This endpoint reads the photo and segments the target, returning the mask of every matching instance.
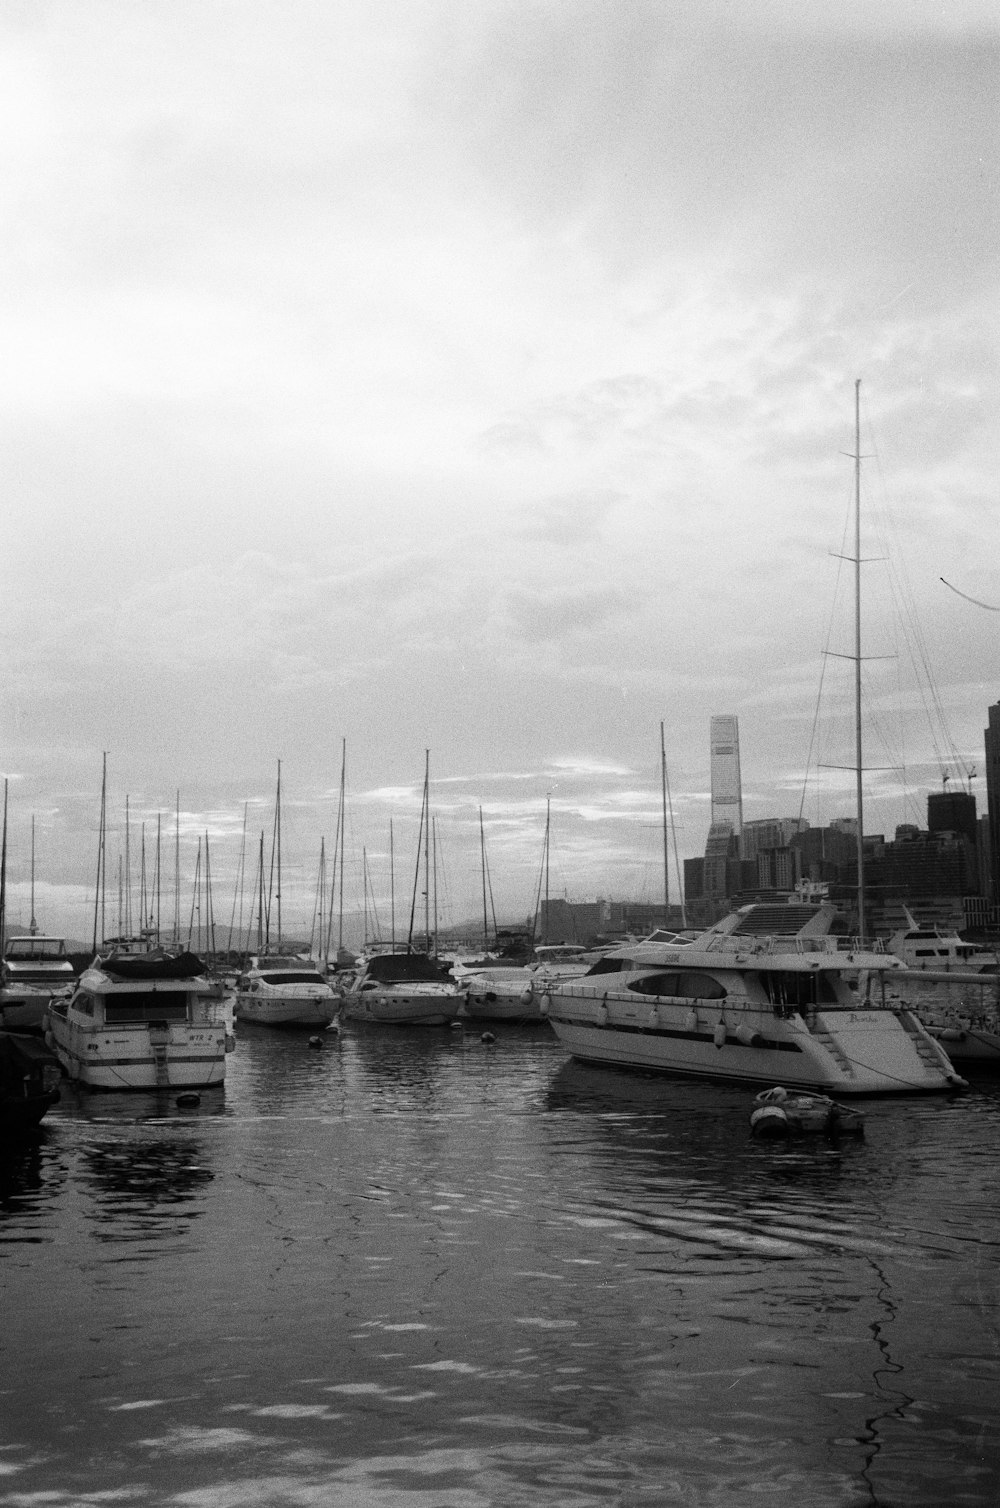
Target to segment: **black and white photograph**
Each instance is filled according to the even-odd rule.
[[[362,0],[5,0],[0,9],[0,478],[0,1508],[997,1508],[1000,1475],[1000,12],[985,0]]]

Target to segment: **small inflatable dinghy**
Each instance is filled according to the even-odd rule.
[[[862,1136],[864,1132],[863,1117],[855,1110],[849,1109],[822,1095],[788,1090],[780,1085],[757,1094],[750,1118],[751,1132],[756,1136],[779,1139],[801,1134],[848,1135]]]

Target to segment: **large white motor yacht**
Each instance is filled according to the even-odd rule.
[[[201,1089],[224,1083],[226,1054],[234,1043],[226,1028],[221,994],[202,961],[191,953],[173,954],[155,951],[100,954],[82,975],[71,997],[53,999],[45,1016],[45,1037],[70,1079],[98,1089]]]
[[[883,1001],[879,980],[903,965],[886,953],[852,950],[830,932],[836,912],[830,905],[788,904],[756,904],[738,910],[683,946],[648,941],[610,951],[583,977],[552,986],[543,1003],[554,1031],[573,1056],[588,1061],[764,1085],[775,1084],[840,1094],[880,1094],[965,1088],[946,1053],[907,1007]],[[867,996],[852,992],[850,980],[866,979]]]

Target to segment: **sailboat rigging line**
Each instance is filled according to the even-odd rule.
[[[191,904],[187,942],[187,948],[191,950],[195,927],[195,918],[197,913],[198,932],[201,930],[201,896],[200,892],[201,882],[201,836],[199,835]],[[200,946],[200,942],[195,944],[195,948]]]
[[[242,938],[243,918],[243,893],[245,874],[245,863],[248,810],[248,803],[245,800],[240,852],[234,889],[228,937],[228,949],[232,951],[234,928],[238,938]],[[237,929],[237,902],[239,902],[239,921]]]
[[[425,819],[427,803],[427,776],[425,772],[424,790],[420,816],[420,825],[418,833],[417,854],[414,880],[411,901],[411,908],[407,942],[407,952],[412,951],[413,939],[413,932],[420,871],[422,845],[425,831]]]
[[[965,600],[975,605],[992,612],[1000,612],[1000,606],[991,605],[969,595],[961,591],[950,583],[945,578],[940,577],[941,582],[952,591]]]
[[[326,900],[325,869],[325,838],[321,836],[320,856],[312,915],[309,944],[309,955],[314,956],[314,940],[317,944],[316,953],[322,952],[323,943],[323,926]]]
[[[947,765],[951,764],[960,778],[962,773],[962,761],[951,734],[946,713],[931,666],[931,658],[917,608],[915,595],[906,568],[905,558],[900,551],[890,548],[889,529],[898,534],[887,500],[881,508],[873,507],[872,511],[878,539],[888,565],[890,591],[916,677],[934,748],[943,776],[947,773]],[[870,433],[871,446],[884,496],[888,497],[881,457],[874,433]],[[944,747],[944,754],[936,741],[939,731]],[[925,692],[929,693],[933,714],[928,706]]]
[[[488,857],[488,855],[485,860],[486,872],[486,879],[489,895],[490,912],[493,926],[493,936],[496,940],[498,930],[493,890],[492,889],[492,880]]]
[[[324,955],[328,965],[329,961],[333,922],[333,898],[335,887],[339,891],[339,916],[338,959],[343,946],[343,889],[345,814],[346,738],[342,738],[342,757],[336,827],[331,872],[330,905],[326,941]],[[338,858],[339,860],[339,887],[338,884]]]
[[[275,884],[275,868],[276,858],[280,851],[279,828],[280,798],[280,769],[281,761],[278,760],[277,790],[272,827],[272,839],[270,852],[268,881],[264,919],[265,931],[265,948],[269,947],[271,910],[274,898]]]

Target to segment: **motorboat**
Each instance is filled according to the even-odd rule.
[[[76,980],[76,975],[63,938],[35,933],[8,938],[0,965],[0,1027],[9,1030],[41,1033],[43,1018],[52,999],[71,992]]]
[[[69,997],[53,998],[45,1017],[45,1037],[69,1078],[95,1089],[203,1089],[224,1083],[227,1052],[234,1043],[226,1028],[221,992],[200,958],[189,952],[174,954],[154,948],[147,951],[114,951],[97,956]]]
[[[330,1027],[337,1020],[341,1004],[338,994],[314,961],[295,956],[263,953],[252,957],[246,970],[239,975],[236,982],[234,1012],[236,1019],[274,1027]]]
[[[887,994],[893,1001],[908,1006],[956,1064],[985,1066],[1000,1064],[1000,975],[996,953],[963,940],[956,932],[919,925],[906,910],[907,926],[890,936],[887,948],[904,966],[888,978]]]
[[[886,986],[886,999],[912,1010],[929,1034],[939,1042],[953,1062],[962,1066],[997,1067],[1000,1063],[1000,977],[994,974],[904,969],[893,973]]]
[[[905,1005],[883,1001],[879,988],[880,977],[904,966],[888,953],[845,948],[831,930],[837,913],[829,902],[814,904],[790,902],[746,905],[682,946],[648,941],[611,950],[582,977],[553,985],[541,1003],[556,1034],[575,1058],[631,1068],[851,1095],[951,1090],[967,1087],[942,1047]],[[867,991],[855,995],[849,981],[863,970]]]
[[[822,1134],[832,1138],[842,1135],[864,1136],[864,1118],[855,1108],[842,1106],[828,1096],[804,1092],[792,1093],[783,1086],[775,1086],[756,1095],[749,1125],[754,1136],[769,1139],[786,1139],[791,1136],[805,1134]]]
[[[58,1058],[37,1035],[1,1030],[0,1035],[0,1149],[8,1139],[37,1127],[46,1113],[60,1098],[61,1069]]]
[[[919,924],[905,907],[907,925],[891,934],[886,945],[889,951],[901,960],[907,969],[945,973],[955,972],[997,974],[1000,964],[997,954],[965,940],[955,930],[945,931],[938,927]]]
[[[445,1025],[457,1018],[464,1001],[464,991],[450,974],[448,963],[426,953],[411,951],[374,952],[361,957],[343,986],[343,1012],[345,1019],[395,1025]]]
[[[534,962],[520,966],[507,967],[497,964],[464,967],[456,964],[451,972],[465,993],[461,1016],[482,1020],[506,1020],[529,1021],[543,1019],[542,1001],[552,985],[585,975],[599,954],[571,946],[543,945],[535,949],[536,957]]]

